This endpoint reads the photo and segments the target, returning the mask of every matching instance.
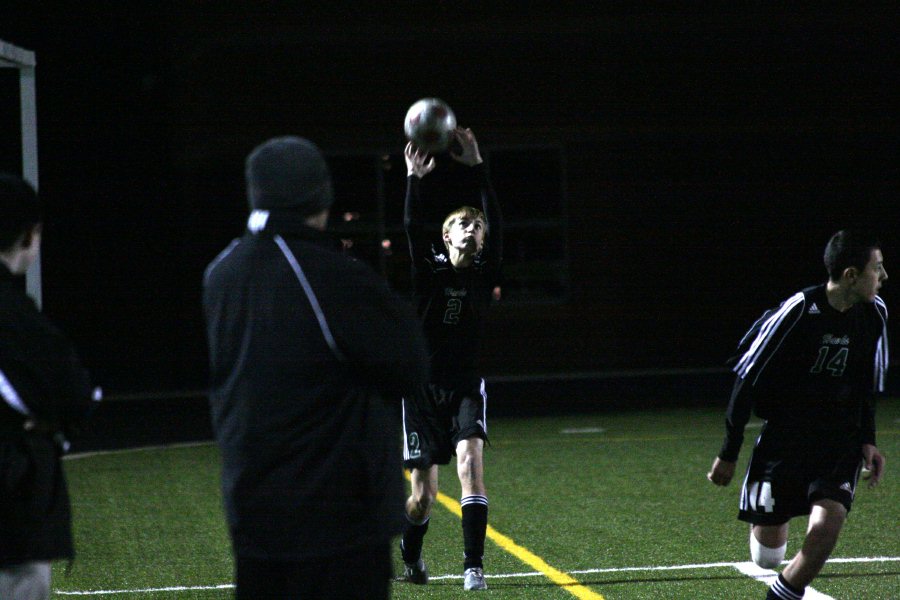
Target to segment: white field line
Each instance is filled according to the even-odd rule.
[[[63,456],[63,460],[74,460],[91,457],[131,453],[150,451],[208,446],[216,443],[213,441],[202,441],[198,442],[192,442],[176,443],[164,445],[159,445],[145,446],[121,449],[89,452],[75,453]]]
[[[668,571],[719,568],[734,568],[749,576],[763,581],[765,577],[775,577],[778,573],[759,568],[754,563],[738,562],[716,562],[712,563],[679,565],[622,567],[618,568],[598,568],[567,571],[571,575],[648,571]],[[233,583],[207,586],[178,586],[154,588],[121,590],[54,591],[54,595],[71,596],[92,596],[122,594],[133,594],[178,591],[229,590],[234,588]],[[858,558],[835,558],[828,560],[828,563],[855,563],[900,562],[900,557],[860,557]],[[495,574],[485,574],[485,578],[494,579],[533,577],[544,576],[539,572],[530,572]],[[430,580],[462,579],[462,575],[456,574],[431,576]],[[812,599],[824,600],[831,597],[822,594],[809,596],[814,591],[807,587],[807,595],[803,600]],[[747,565],[751,565],[756,571],[751,572]]]
[[[735,563],[734,568],[740,572],[764,584],[769,587],[774,583],[778,576],[777,572],[773,570],[763,568],[752,562]],[[810,586],[806,586],[803,598],[805,600],[835,600],[830,596],[819,592]]]
[[[606,429],[599,427],[584,427],[582,428],[568,428],[560,430],[560,434],[581,434],[600,433],[604,433]]]
[[[177,586],[154,588],[119,590],[101,590],[79,591],[54,591],[54,595],[77,596],[95,596],[125,594],[134,594],[166,592],[217,590],[230,590],[235,588],[234,584],[220,584],[222,585],[200,586]]]

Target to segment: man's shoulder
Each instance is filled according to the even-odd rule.
[[[0,314],[7,314],[20,315],[24,313],[32,313],[39,316],[41,315],[30,296],[27,295],[25,291],[7,282],[2,282],[0,285]],[[18,316],[12,316],[13,319],[18,319]]]
[[[797,292],[794,296],[801,295],[809,302],[827,300],[826,285],[824,284],[818,284],[803,288],[801,291]]]
[[[792,297],[785,301],[785,304],[791,304],[792,312],[796,312],[800,316],[817,316],[825,313],[829,305],[825,284],[820,284],[807,287],[796,293]]]
[[[350,293],[371,291],[374,287],[387,289],[387,284],[383,277],[371,266],[359,258],[326,248],[319,248],[315,251],[318,253],[309,265],[321,274],[321,281],[331,286],[343,289]]]
[[[326,250],[325,250],[322,258],[327,262],[329,267],[349,278],[352,280],[380,280],[381,278],[375,270],[366,262],[356,257]]]
[[[803,315],[807,306],[805,289],[792,295],[783,301],[777,307],[767,309],[753,323],[738,343],[736,352],[725,362],[737,371],[755,353],[761,348],[765,348],[770,345],[762,341],[775,337],[784,337],[789,333]]]
[[[228,264],[234,260],[235,251],[242,241],[239,237],[233,240],[210,261],[204,271],[203,279],[204,285],[208,285],[215,275],[221,274],[221,267]]]
[[[881,297],[876,295],[875,299],[871,302],[860,302],[854,305],[850,310],[858,314],[864,315],[866,319],[885,325],[888,318],[888,312],[887,305]]]
[[[782,322],[789,317],[798,318],[804,314],[808,313],[814,303],[817,305],[821,301],[818,297],[816,287],[809,287],[795,293],[787,297],[777,306],[766,311],[761,319],[766,320],[773,317]]]

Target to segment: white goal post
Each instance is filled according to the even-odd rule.
[[[18,69],[19,75],[22,157],[22,176],[37,189],[38,180],[37,131],[35,72],[36,61],[34,52],[26,50],[0,40],[0,68],[9,68]],[[39,254],[26,276],[27,291],[40,309],[42,303],[41,282],[41,261]]]

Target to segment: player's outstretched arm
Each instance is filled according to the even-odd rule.
[[[728,485],[734,476],[736,466],[736,462],[725,461],[718,457],[716,457],[710,470],[707,475],[708,480],[717,485],[724,486]]]
[[[451,151],[450,155],[455,160],[469,166],[474,166],[483,162],[479,149],[477,141],[471,129],[457,128],[454,132],[454,136],[459,145],[459,152]]]
[[[499,203],[495,192],[487,174],[487,170],[483,167],[479,167],[482,207],[488,227],[489,240],[486,244],[485,256],[499,269],[503,253],[503,221]],[[468,128],[457,128],[453,133],[458,146],[458,151],[451,149],[452,158],[468,166],[473,167],[484,164],[474,132]]]
[[[868,487],[875,487],[879,482],[884,472],[885,458],[873,444],[863,444],[862,450],[866,469],[870,471]]]
[[[404,153],[408,171],[406,196],[404,203],[404,227],[407,235],[412,266],[414,275],[426,253],[427,243],[424,233],[419,188],[421,177],[435,169],[435,160],[409,142],[406,147]]]
[[[429,156],[428,153],[418,148],[412,142],[408,142],[405,148],[404,155],[407,167],[408,176],[414,175],[420,179],[432,171],[436,165],[434,158]]]

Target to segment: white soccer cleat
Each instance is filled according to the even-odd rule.
[[[468,591],[477,590],[486,590],[487,588],[482,568],[470,568],[465,570],[464,575],[464,590]]]

